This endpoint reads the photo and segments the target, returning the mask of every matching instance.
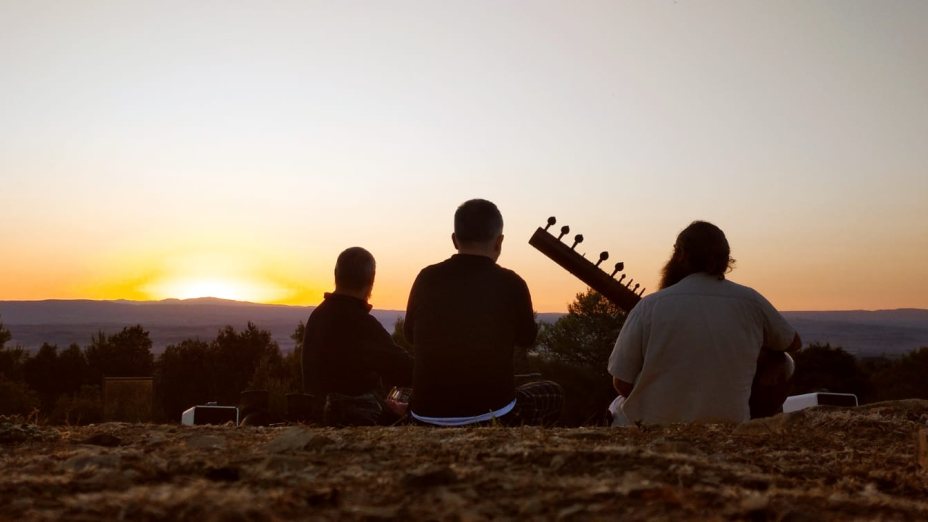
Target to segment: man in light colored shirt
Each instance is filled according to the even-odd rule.
[[[781,410],[792,369],[792,360],[785,352],[797,351],[801,345],[798,334],[766,299],[755,290],[724,279],[733,263],[728,242],[721,230],[711,223],[696,221],[679,233],[672,257],[663,269],[661,290],[643,299],[629,313],[609,360],[608,370],[621,397],[615,410],[614,425],[663,424],[682,422],[742,422],[754,417],[770,415]]]

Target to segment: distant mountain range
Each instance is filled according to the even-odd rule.
[[[213,339],[221,328],[229,324],[240,330],[250,321],[269,331],[284,351],[292,350],[294,343],[290,337],[300,321],[305,321],[315,307],[258,304],[210,298],[185,300],[139,301],[48,300],[40,301],[0,301],[0,321],[11,331],[13,338],[10,344],[36,349],[46,342],[63,347],[73,343],[85,346],[97,332],[116,333],[124,327],[139,324],[149,330],[156,354],[167,346],[189,338]],[[784,312],[784,316],[795,326],[806,344],[813,342],[829,343],[862,357],[885,355],[896,356],[928,344],[928,309],[898,309],[871,311],[808,311]],[[395,310],[375,310],[371,313],[392,333],[394,323],[406,312]],[[538,320],[554,323],[563,313],[541,313]]]
[[[284,351],[292,350],[295,342],[290,338],[300,322],[306,320],[314,307],[257,304],[212,298],[199,298],[186,300],[140,301],[46,300],[42,301],[0,301],[0,319],[13,335],[12,344],[19,344],[30,349],[40,347],[43,342],[65,346],[73,342],[86,346],[97,332],[116,333],[124,327],[139,324],[149,331],[155,353],[160,353],[167,346],[191,338],[213,340],[220,329],[228,325],[242,330],[249,321],[269,331]],[[374,315],[392,332],[394,321],[404,313],[397,311],[375,311]]]
[[[869,357],[885,355],[892,357],[901,355],[918,348],[928,347],[928,309],[894,309],[890,310],[862,311],[806,311],[784,312],[782,313],[799,332],[804,344],[816,342],[839,346],[851,353],[860,357]]]

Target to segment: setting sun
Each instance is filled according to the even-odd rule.
[[[231,249],[211,250],[166,256],[158,261],[146,281],[137,283],[137,289],[149,299],[166,299],[171,298],[184,299],[210,297],[234,300],[267,303],[282,302],[292,298],[301,290],[292,284],[281,280],[274,267],[248,252]]]
[[[154,283],[147,289],[155,299],[173,298],[184,299],[204,297],[211,297],[241,301],[262,302],[270,302],[277,301],[286,297],[287,291],[283,289],[248,281],[241,281],[219,278],[177,278]]]
[[[331,269],[326,270],[310,261],[297,266],[291,259],[275,259],[262,254],[277,249],[263,245],[239,246],[220,241],[214,235],[208,248],[191,248],[188,244],[169,249],[161,247],[135,246],[115,251],[101,263],[100,275],[73,289],[77,294],[96,299],[118,299],[141,300],[186,299],[206,297],[271,304],[305,305],[317,303],[327,289]]]

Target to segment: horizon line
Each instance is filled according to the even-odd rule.
[[[175,302],[180,303],[203,302],[207,301],[246,305],[297,308],[314,308],[319,304],[302,305],[298,304],[266,303],[251,301],[245,301],[209,296],[188,298],[168,298],[157,300],[110,299],[74,298],[13,299],[0,299],[0,303],[31,303],[54,302],[82,302],[113,303],[154,304]],[[908,307],[900,307],[896,308],[879,308],[871,309],[859,308],[837,309],[824,309],[814,310],[810,309],[794,310],[779,310],[784,313],[842,312],[871,312],[912,310],[917,311],[928,311],[928,308]],[[405,310],[390,308],[373,308],[373,310],[389,312],[405,312]],[[567,311],[535,311],[540,314],[567,314]]]

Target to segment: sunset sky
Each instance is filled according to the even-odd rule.
[[[463,200],[481,196],[497,203],[506,221],[502,263],[527,279],[538,311],[562,311],[584,285],[526,244],[534,229],[552,215],[587,239],[578,249],[592,258],[605,249],[651,291],[678,232],[695,218],[712,221],[726,231],[738,264],[730,279],[755,287],[782,310],[928,308],[928,1],[906,1],[478,1],[265,1],[62,1],[0,1],[0,300],[64,298],[125,299],[214,296],[273,303],[316,304],[332,284],[333,263],[340,250],[357,244],[369,249],[379,261],[373,306],[401,310],[418,269],[450,256],[453,211]]]

